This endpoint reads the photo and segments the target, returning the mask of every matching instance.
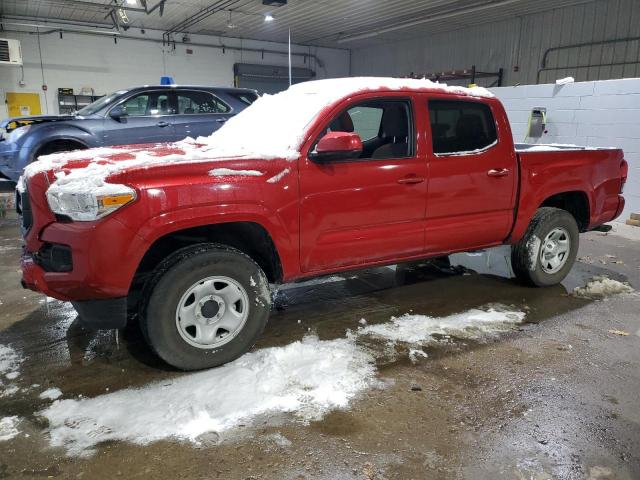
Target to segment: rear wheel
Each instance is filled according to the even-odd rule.
[[[514,273],[519,280],[527,284],[537,286],[551,286],[559,283],[567,276],[575,261],[579,244],[579,230],[576,221],[572,215],[564,210],[548,207],[544,207],[537,210],[524,236],[519,243],[512,247],[512,265]]]
[[[214,367],[233,360],[249,350],[263,331],[268,319],[271,301],[266,276],[257,264],[245,254],[229,247],[211,244],[205,244],[185,249],[170,260],[170,264],[164,266],[156,276],[141,320],[146,338],[156,353],[169,364],[184,370],[192,370]]]

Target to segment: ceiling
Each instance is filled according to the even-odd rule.
[[[374,44],[464,28],[471,25],[497,21],[555,8],[586,2],[590,0],[325,0],[289,0],[287,5],[279,7],[264,6],[261,0],[165,0],[162,16],[159,8],[148,14],[141,10],[145,0],[0,0],[0,14],[5,20],[18,17],[32,21],[62,21],[74,23],[99,25],[112,29],[113,23],[108,15],[115,2],[131,10],[126,11],[131,28],[157,29],[168,32],[214,35],[285,42],[290,28],[293,42],[302,44],[337,47],[350,49]],[[195,15],[202,15],[202,19],[190,25],[179,25]],[[148,10],[156,7],[161,0],[146,0]],[[270,13],[275,19],[269,23],[263,20]],[[213,11],[211,15],[204,14]]]

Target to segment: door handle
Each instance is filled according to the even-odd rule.
[[[397,183],[402,184],[417,184],[421,183],[425,181],[425,178],[414,176],[407,176],[397,180]]]
[[[509,173],[509,169],[505,168],[501,168],[497,169],[492,169],[488,170],[487,175],[493,177],[500,177],[507,176]]]
[[[160,121],[155,125],[161,128],[162,128],[166,127],[170,125],[168,122],[164,121]]]
[[[228,120],[225,118],[219,118],[215,120],[217,121],[216,122],[223,124]]]

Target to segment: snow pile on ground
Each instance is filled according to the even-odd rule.
[[[210,432],[221,432],[266,413],[292,412],[303,420],[320,419],[328,410],[346,407],[353,397],[371,385],[375,372],[372,356],[357,347],[352,339],[321,341],[314,337],[307,337],[302,341],[278,348],[270,348],[247,354],[235,361],[219,368],[184,376],[174,380],[155,384],[139,389],[127,389],[89,399],[56,401],[41,413],[49,421],[52,446],[65,446],[69,453],[74,455],[90,453],[95,444],[109,440],[127,440],[140,445],[163,439],[174,438],[198,442],[198,436]]]
[[[239,170],[224,168],[218,168],[209,171],[209,175],[218,177],[225,176],[261,176],[262,172],[254,170]]]
[[[62,170],[69,161],[92,160],[88,165],[60,173],[51,188],[59,192],[86,192],[97,188],[100,195],[110,193],[105,181],[110,175],[129,169],[147,168],[154,165],[181,162],[211,161],[234,158],[269,159],[282,158],[292,160],[299,158],[299,149],[305,139],[309,127],[321,113],[341,99],[359,92],[376,89],[398,90],[409,89],[432,91],[444,91],[456,94],[480,97],[494,97],[489,91],[480,87],[467,88],[435,83],[428,80],[386,78],[380,77],[354,77],[349,78],[318,80],[294,85],[287,90],[274,95],[265,94],[239,114],[231,118],[219,129],[208,137],[190,138],[165,146],[163,155],[156,154],[150,149],[125,147],[117,148],[101,148],[42,156],[36,161],[26,167],[24,174],[27,179],[37,173],[50,170]],[[116,161],[108,157],[113,155],[127,156]]]
[[[467,339],[478,339],[510,330],[524,321],[525,313],[520,311],[497,310],[492,307],[487,310],[472,309],[465,312],[444,317],[434,317],[423,315],[406,314],[398,318],[392,317],[391,322],[367,326],[359,330],[358,334],[379,337],[394,342],[403,342],[413,344],[423,344],[435,341],[441,336],[448,336]]]
[[[40,394],[38,397],[42,399],[55,400],[62,396],[62,393],[60,389],[56,388],[49,388]]]
[[[635,292],[633,288],[627,284],[604,276],[598,276],[589,281],[584,287],[578,287],[574,289],[573,294],[576,297],[592,299],[599,299],[618,294]]]
[[[19,433],[17,426],[20,420],[18,416],[12,416],[0,418],[0,441],[6,441],[11,439],[18,435]]]
[[[7,379],[15,379],[19,374],[19,367],[23,360],[23,358],[12,348],[6,345],[0,344],[0,377],[4,375]]]

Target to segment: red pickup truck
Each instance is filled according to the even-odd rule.
[[[558,146],[514,145],[505,110],[486,89],[450,87],[421,80],[368,78],[310,81],[273,96],[264,96],[209,137],[169,144],[94,149],[46,156],[28,167],[18,186],[18,204],[26,246],[22,260],[23,286],[61,300],[71,301],[84,322],[98,328],[119,328],[137,314],[148,342],[161,359],[183,370],[216,366],[237,358],[251,347],[266,326],[271,304],[270,285],[341,271],[441,256],[504,244],[512,245],[512,268],[519,280],[535,286],[555,285],[567,275],[576,257],[580,233],[600,227],[620,214],[625,203],[621,194],[629,170],[621,150]]]

